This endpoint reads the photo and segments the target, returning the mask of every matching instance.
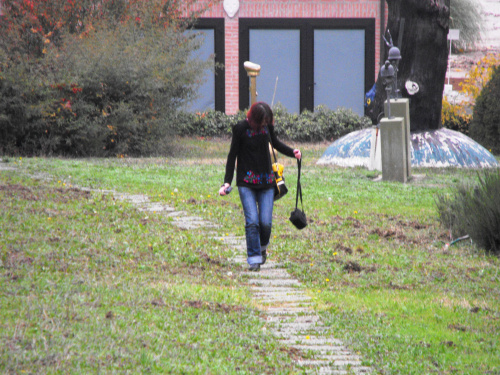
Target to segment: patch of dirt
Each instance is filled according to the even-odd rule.
[[[405,285],[401,285],[393,284],[391,280],[388,285],[389,289],[398,290],[411,290],[414,289],[410,286]]]
[[[296,361],[305,358],[305,353],[301,350],[296,348],[290,347],[282,347],[281,346],[280,351],[287,353],[289,356],[291,358]]]
[[[66,188],[62,188],[34,187],[32,188],[21,185],[13,184],[11,185],[0,185],[0,190],[7,198],[19,198],[28,201],[38,201],[42,199],[49,199],[52,201],[59,203],[66,203],[81,199],[89,199],[92,194],[88,191],[84,191],[74,187]]]
[[[227,313],[245,310],[242,306],[237,306],[228,305],[223,303],[219,303],[206,301],[194,300],[196,301],[183,301],[183,304],[190,307],[198,309],[205,309],[210,311]]]
[[[200,255],[201,259],[205,261],[210,264],[214,264],[221,267],[224,267],[226,264],[217,259],[213,259],[208,256],[209,255],[205,253],[201,253]]]
[[[442,344],[440,345],[451,347],[455,346],[454,342],[452,341],[445,341],[440,343]]]
[[[427,348],[431,347],[431,344],[423,341],[420,341],[418,344],[418,346],[426,347]]]
[[[352,222],[352,226],[355,228],[361,228],[362,226],[361,221],[357,219],[352,217],[348,217],[344,220],[348,220]]]
[[[151,302],[152,305],[155,306],[161,307],[166,305],[166,303],[160,298],[156,299],[153,299]]]
[[[406,222],[405,222],[401,220],[397,222],[398,225],[404,227],[410,227],[417,230],[420,230],[429,228],[429,225],[425,224],[422,224],[416,221]]]
[[[405,228],[400,226],[398,222],[395,228],[384,229],[378,228],[371,230],[368,234],[374,234],[382,238],[387,239],[395,239],[403,243],[413,244],[420,245],[425,243],[429,241],[429,238],[425,236],[417,236],[416,238],[412,238],[408,237],[405,233]],[[428,226],[415,222],[405,223],[404,225],[418,230],[428,228]]]
[[[353,261],[349,261],[344,264],[343,269],[349,273],[358,272],[358,273],[362,271],[363,269],[357,262]]]
[[[33,258],[30,257],[21,252],[11,252],[6,255],[6,259],[3,261],[3,265],[5,269],[16,269],[24,265],[31,265],[33,262]]]
[[[353,252],[353,250],[349,247],[345,246],[341,244],[339,244],[336,246],[336,250],[341,251],[342,251],[347,254],[352,254]]]
[[[11,198],[15,197],[23,200],[30,201],[38,201],[39,197],[29,188],[22,185],[18,185],[14,184],[15,185],[0,185],[0,190],[6,197]]]
[[[466,332],[466,330],[467,330],[465,326],[458,324],[451,324],[447,326],[449,327],[448,328],[452,330],[458,330],[456,331]]]
[[[345,261],[336,257],[333,257],[329,260],[333,263],[336,263],[340,265],[341,265],[343,270],[348,272],[349,273],[359,273],[363,271],[366,272],[376,272],[379,267],[379,266],[375,265],[367,266],[361,266],[358,262],[349,260]],[[352,249],[345,247],[347,249],[347,253],[350,254],[352,253]],[[345,246],[339,245],[337,246],[341,248]],[[351,253],[348,252],[350,249]],[[359,247],[358,250],[359,252]]]
[[[390,238],[396,236],[396,231],[392,229],[387,230],[383,230],[379,228],[376,228],[369,233],[371,234],[375,234],[383,238]]]

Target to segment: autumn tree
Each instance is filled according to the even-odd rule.
[[[1,24],[0,55],[0,151],[8,152],[80,155],[138,155],[159,151],[158,143],[170,134],[168,126],[179,104],[194,97],[202,70],[213,63],[191,59],[191,53],[200,43],[190,34],[184,32],[199,14],[186,10],[198,0],[152,0],[148,1],[128,0],[4,0],[4,18]]]

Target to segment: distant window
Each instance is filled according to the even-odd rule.
[[[203,75],[203,81],[198,90],[198,98],[186,106],[189,112],[203,112],[210,109],[225,112],[225,78],[223,66],[225,58],[224,33],[224,19],[214,18],[201,18],[196,21],[195,31],[201,34],[199,38],[203,38],[201,48],[193,52],[193,56],[205,60],[212,58],[217,65],[217,69],[207,69]]]
[[[270,104],[275,104],[280,103],[291,112],[300,112],[300,30],[259,30],[250,30],[250,61],[260,64],[263,68],[257,80],[258,90],[257,101],[264,101]]]
[[[365,51],[364,47],[365,39],[365,30],[327,30],[314,30],[314,105],[324,105],[334,110],[340,107],[350,108],[359,115],[364,115],[365,73]]]
[[[272,104],[282,103],[289,112],[299,112],[305,110],[312,110],[320,104],[334,110],[340,107],[350,108],[361,116],[364,112],[364,95],[375,83],[375,19],[328,19],[240,18],[239,56],[240,60],[239,91],[241,111],[248,107],[250,99],[249,90],[249,80],[242,64],[248,60],[261,65],[261,71],[257,81],[258,99]]]
[[[215,110],[215,76],[213,67],[210,69],[206,69],[204,72],[201,85],[198,90],[198,98],[187,105],[187,110],[193,112],[203,112],[207,110]],[[209,59],[213,59],[215,54],[215,40],[214,36],[215,32],[213,29],[205,29],[203,30],[196,30],[197,35],[202,41],[201,47],[192,53],[192,57],[205,61]]]

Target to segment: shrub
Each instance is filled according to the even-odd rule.
[[[0,53],[0,152],[7,153],[84,156],[141,155],[162,152],[159,147],[173,132],[168,126],[181,103],[189,100],[195,95],[200,75],[213,61],[204,62],[192,59],[191,51],[197,48],[199,41],[191,35],[184,34],[189,19],[179,17],[182,8],[198,1],[174,2],[167,0],[135,1],[86,0],[79,5],[61,0],[54,2],[5,0],[6,22],[1,24]]]
[[[469,135],[469,129],[472,118],[472,115],[466,113],[466,109],[464,105],[458,104],[451,104],[445,97],[442,102],[442,112],[441,117],[442,125],[447,128],[453,130],[458,131],[466,135]]]
[[[177,114],[174,120],[177,134],[183,136],[195,136],[205,137],[231,135],[232,126],[246,117],[245,112],[241,111],[233,115],[227,115],[222,112],[211,110],[201,113],[199,112],[195,113],[181,112]]]
[[[495,154],[500,154],[500,108],[499,104],[500,100],[500,69],[498,66],[494,71],[492,78],[486,85],[477,99],[474,109],[474,114],[470,129],[470,134],[472,138]]]
[[[341,108],[335,111],[330,110],[323,106],[318,106],[314,112],[305,111],[300,114],[288,113],[284,107],[277,105],[273,109],[277,135],[282,138],[297,141],[306,141],[313,142],[318,141],[333,140],[353,131],[371,126],[371,122],[368,118],[358,116],[349,109]],[[246,111],[240,111],[234,115],[228,115],[215,111],[208,111],[203,113],[179,113],[174,120],[177,133],[181,135],[212,136],[222,136],[231,134],[232,126],[246,117]]]
[[[475,186],[470,186],[463,184],[456,186],[454,192],[450,195],[441,194],[436,197],[436,202],[440,223],[444,226],[449,229],[453,237],[460,237],[468,234],[473,241],[481,248],[489,252],[500,254],[500,169],[493,171],[488,171],[483,176],[479,175],[479,183]]]
[[[366,117],[361,117],[354,113],[351,109],[341,108],[335,110],[331,110],[324,106],[317,106],[313,112],[308,111],[304,111],[300,114],[290,114],[282,106],[276,106],[274,110],[277,134],[284,138],[297,141],[307,141],[311,142],[318,141],[332,141],[355,130],[359,130],[372,125],[370,120]]]

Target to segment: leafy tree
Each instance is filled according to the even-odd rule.
[[[195,35],[183,33],[198,14],[187,11],[197,0],[152,0],[147,2],[136,0],[85,0],[77,2],[72,0],[5,0],[6,17],[1,30],[7,35],[0,42],[0,66],[2,77],[0,84],[0,108],[4,114],[0,119],[0,134],[10,135],[0,141],[0,148],[7,152],[83,155],[108,155],[123,154],[134,155],[157,152],[159,140],[165,139],[169,133],[168,123],[179,103],[191,99],[195,94],[201,72],[214,62],[203,62],[191,59],[191,51],[197,48],[199,43]]]
[[[459,84],[462,88],[462,92],[469,96],[472,104],[474,104],[476,100],[486,85],[492,78],[494,69],[500,64],[500,54],[488,53],[475,63],[468,72],[464,81]]]
[[[484,30],[483,19],[481,12],[481,4],[476,0],[450,0],[450,28],[460,29],[460,40],[453,42],[453,46],[457,49],[465,50],[473,48],[481,41],[481,32]]]
[[[469,128],[473,117],[470,110],[475,104],[478,97],[487,83],[489,82],[492,77],[494,69],[500,64],[500,55],[491,53],[483,57],[472,66],[466,76],[465,81],[460,83],[461,91],[469,97],[469,101],[460,103],[450,103],[445,96],[442,103],[442,122],[443,126],[453,130],[459,131],[466,135],[469,135]]]

